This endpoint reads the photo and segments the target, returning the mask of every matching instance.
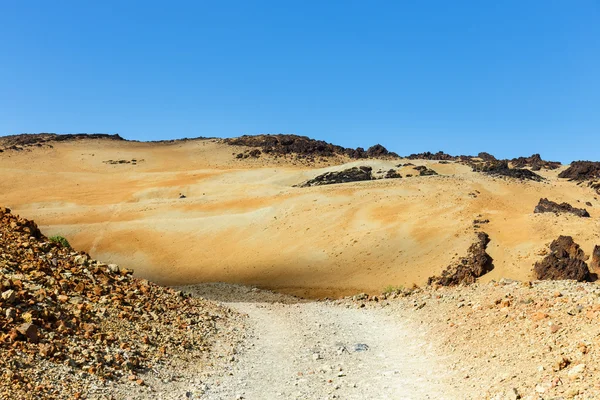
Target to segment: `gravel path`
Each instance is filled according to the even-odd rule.
[[[382,309],[369,309],[335,305],[324,302],[298,302],[275,295],[271,298],[263,293],[238,287],[237,292],[224,300],[235,298],[245,301],[225,302],[228,306],[248,315],[249,338],[224,376],[214,376],[208,381],[204,399],[334,399],[452,399],[463,398],[450,383],[452,376],[445,360],[437,356],[424,339],[425,331],[417,325],[410,326]],[[192,291],[210,298],[217,290],[202,291],[202,287],[195,287]],[[287,300],[285,304],[273,301]]]

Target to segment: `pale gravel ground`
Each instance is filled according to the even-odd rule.
[[[422,326],[407,323],[383,309],[337,305],[327,302],[294,302],[293,298],[235,287],[214,285],[187,287],[195,294],[214,299],[229,300],[237,298],[236,302],[226,302],[225,305],[248,315],[249,337],[237,356],[236,362],[230,363],[225,374],[214,376],[205,381],[207,389],[202,398],[211,399],[413,399],[458,399],[470,397],[453,386],[457,380],[449,366],[450,360],[439,357],[425,339],[427,332]],[[367,344],[368,350],[356,351],[356,344]]]

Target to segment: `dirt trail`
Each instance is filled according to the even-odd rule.
[[[250,331],[248,340],[225,376],[213,377],[203,398],[212,399],[334,399],[450,399],[465,398],[465,393],[459,393],[451,384],[452,376],[446,360],[436,355],[425,339],[426,331],[417,325],[410,325],[393,316],[384,309],[365,309],[335,305],[324,302],[297,302],[281,297],[277,298],[261,297],[261,292],[239,288],[238,301],[225,303],[229,306],[248,315]],[[201,289],[204,285],[190,288],[197,294],[215,298]]]

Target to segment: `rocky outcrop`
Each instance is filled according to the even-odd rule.
[[[399,174],[396,170],[392,169],[389,169],[384,176],[385,179],[391,179],[402,178],[401,174]]]
[[[438,151],[437,153],[426,152],[422,153],[412,154],[406,157],[408,159],[415,160],[419,159],[426,160],[435,160],[454,161],[458,159],[458,157],[447,154],[442,151]]]
[[[586,209],[576,208],[565,202],[561,203],[560,204],[549,200],[546,198],[542,198],[534,209],[534,213],[553,213],[557,214],[564,213],[568,213],[573,214],[580,217],[590,217],[590,215]]]
[[[523,180],[542,181],[544,178],[537,174],[527,169],[514,168],[510,168],[507,160],[496,160],[482,163],[475,163],[471,164],[473,171],[483,173],[494,176],[505,177]]]
[[[347,156],[354,159],[373,158],[398,158],[397,154],[389,151],[383,146],[379,144],[371,147],[366,151],[362,148],[353,149],[331,144],[324,141],[311,139],[305,136],[285,134],[278,134],[276,135],[246,135],[236,138],[224,139],[224,142],[230,145],[244,146],[260,148],[263,153],[277,155],[277,156],[294,155],[301,158],[318,157],[331,157],[336,155]]]
[[[520,157],[512,159],[511,162],[513,168],[524,168],[529,167],[533,171],[538,171],[542,169],[554,170],[558,168],[562,165],[560,162],[550,161],[543,160],[539,154],[534,154],[529,157]]]
[[[430,176],[437,175],[439,174],[435,171],[425,166],[417,166],[413,168],[413,169],[418,171],[420,176]]]
[[[550,244],[550,253],[542,260],[536,263],[534,269],[537,280],[567,280],[586,281],[590,279],[590,272],[586,263],[586,258],[582,249],[573,240],[571,236],[560,236]]]
[[[486,162],[489,161],[495,161],[497,160],[496,157],[489,153],[485,152],[480,152],[477,157]]]
[[[161,363],[185,357],[199,357],[211,349],[209,339],[226,326],[228,315],[234,315],[231,311],[203,300],[191,298],[173,290],[155,285],[145,280],[133,278],[132,271],[113,264],[108,265],[91,259],[86,253],[78,252],[45,237],[34,222],[15,216],[6,208],[0,208],[0,375],[0,398],[78,398],[74,393],[105,380],[126,380],[128,376],[139,385],[144,384],[135,374]],[[27,394],[35,387],[35,397]],[[70,379],[69,383],[63,384],[63,379]]]
[[[576,181],[580,181],[600,179],[600,162],[584,161],[577,161],[572,163],[568,168],[560,173],[557,177]]]
[[[485,274],[493,269],[492,258],[487,254],[486,249],[489,242],[489,236],[483,232],[477,233],[477,241],[470,246],[467,252],[467,256],[461,258],[457,264],[449,266],[442,272],[441,276],[433,276],[428,279],[428,284],[436,284],[444,286],[453,286],[461,284],[471,284],[475,282],[477,278]]]
[[[366,154],[367,158],[378,158],[393,157],[395,158],[399,156],[396,153],[390,152],[383,146],[379,144],[377,144],[367,149]]]
[[[351,182],[373,180],[372,172],[372,168],[368,166],[361,166],[359,167],[355,167],[341,171],[329,172],[318,176],[298,186],[307,187]]]
[[[592,257],[592,259],[590,263],[590,268],[592,271],[597,273],[600,272],[600,246],[596,245],[593,250]]]
[[[572,163],[569,167],[558,175],[559,178],[568,179],[576,182],[579,184],[586,184],[600,195],[600,162],[582,161],[578,161]]]
[[[102,161],[103,163],[111,165],[116,165],[127,164],[138,165],[136,164],[146,161],[143,159],[135,159],[127,160],[123,159],[117,160],[111,160],[113,159],[109,160]]]
[[[251,150],[247,150],[242,153],[240,153],[236,154],[236,158],[239,159],[256,158],[260,158],[261,152],[259,149],[253,149]]]
[[[80,133],[74,134],[38,133],[40,134],[23,134],[11,135],[0,137],[0,149],[7,150],[22,150],[31,147],[51,146],[52,142],[70,141],[88,139],[98,139],[115,140],[120,141],[124,140],[119,134],[100,134],[99,133],[89,134]]]

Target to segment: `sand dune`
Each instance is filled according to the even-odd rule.
[[[418,165],[426,165],[442,175],[391,179],[304,188],[294,186],[324,172],[366,164],[379,171],[394,168],[398,161],[370,160],[353,161],[339,157],[329,163],[320,161],[313,167],[285,158],[236,159],[233,155],[240,150],[213,139],[164,143],[144,143],[96,139],[57,143],[51,148],[35,148],[30,151],[6,151],[0,154],[0,204],[29,219],[34,219],[46,235],[61,234],[77,248],[88,251],[93,257],[133,267],[135,274],[163,284],[178,285],[215,281],[250,284],[306,296],[336,296],[360,291],[379,292],[386,286],[421,284],[466,252],[474,237],[473,219],[490,219],[481,229],[490,235],[489,253],[496,268],[481,280],[502,278],[531,279],[533,263],[541,258],[538,253],[560,234],[570,234],[588,255],[600,240],[600,204],[594,191],[557,178],[559,171],[541,171],[547,182],[524,182],[496,178],[472,172],[469,167],[454,163],[444,164],[434,161],[411,161]],[[587,208],[592,218],[549,214],[532,214],[540,197]],[[107,160],[134,160],[136,164],[106,164]],[[412,166],[400,168],[402,176],[412,171]]]

